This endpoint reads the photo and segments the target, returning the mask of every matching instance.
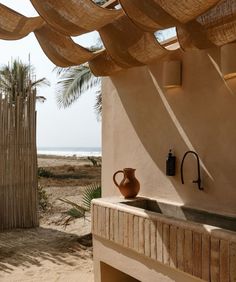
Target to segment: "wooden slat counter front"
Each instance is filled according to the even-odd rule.
[[[125,248],[129,248],[139,254],[150,258],[168,266],[179,270],[206,281],[236,281],[236,232],[229,231],[215,227],[168,217],[160,214],[121,204],[124,200],[115,196],[114,198],[105,198],[93,200],[92,209],[92,230],[93,234],[116,243]]]

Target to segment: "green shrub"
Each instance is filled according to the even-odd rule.
[[[41,177],[49,178],[53,176],[53,173],[41,167],[39,167],[38,170],[38,176]]]
[[[44,190],[42,186],[38,185],[38,199],[39,207],[39,211],[44,212],[50,207],[50,205],[48,197],[49,197],[46,191],[47,190]]]

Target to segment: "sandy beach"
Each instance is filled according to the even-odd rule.
[[[48,205],[47,212],[40,212],[40,227],[31,229],[8,231],[0,233],[0,282],[48,281],[49,282],[54,281],[75,282],[73,281],[88,282],[93,281],[93,271],[92,250],[90,214],[86,214],[86,219],[83,218],[77,219],[65,228],[62,223],[64,222],[63,213],[71,207],[57,199],[64,198],[80,203],[84,186],[91,183],[100,182],[101,176],[101,169],[99,166],[95,167],[86,157],[81,158],[71,157],[39,156],[38,161],[38,166],[52,173],[53,177],[39,177],[39,183],[47,193],[48,199]],[[98,158],[98,162],[102,161]]]

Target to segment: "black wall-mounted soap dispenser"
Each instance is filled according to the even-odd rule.
[[[169,151],[166,162],[166,175],[169,176],[173,176],[175,175],[176,167],[175,168],[176,161],[176,157],[173,155],[172,150],[169,150]]]

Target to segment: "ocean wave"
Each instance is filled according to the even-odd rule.
[[[98,157],[101,156],[101,149],[99,148],[54,148],[38,148],[37,153],[37,154],[44,155],[66,156],[72,156],[81,157],[90,156],[94,156]]]

